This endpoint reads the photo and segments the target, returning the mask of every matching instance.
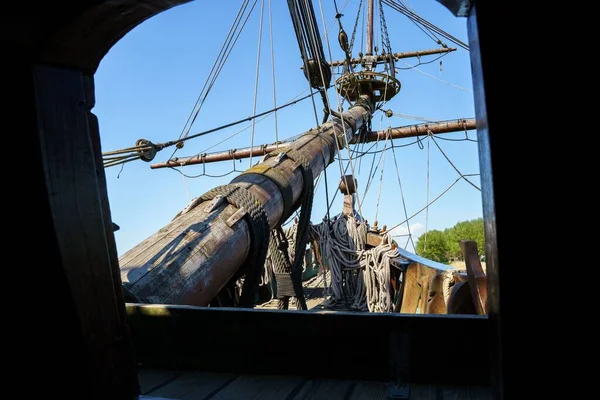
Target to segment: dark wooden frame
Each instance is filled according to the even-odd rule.
[[[46,249],[37,253],[28,248],[28,288],[36,297],[52,304],[52,313],[43,313],[32,319],[36,327],[48,318],[43,335],[30,343],[29,348],[35,352],[38,366],[46,366],[43,387],[46,392],[81,398],[82,390],[93,398],[134,398],[138,392],[131,341],[119,279],[104,173],[99,161],[100,148],[98,126],[93,113],[93,75],[101,59],[116,41],[147,18],[186,0],[167,2],[156,0],[127,1],[83,0],[79,2],[49,2],[34,6],[24,2],[10,6],[1,27],[3,48],[6,59],[4,71],[11,82],[5,94],[10,100],[5,110],[18,123],[19,135],[9,135],[7,147],[29,149],[29,178],[20,197],[35,199],[36,207],[25,206],[18,198],[10,211],[20,212],[35,224],[36,240],[43,238]],[[411,353],[428,350],[421,338],[427,338],[433,347],[444,344],[445,330],[451,330],[451,338],[477,344],[478,352],[469,354],[475,360],[466,372],[476,377],[488,369],[498,398],[502,398],[505,385],[502,374],[509,364],[502,345],[505,334],[501,311],[506,304],[501,296],[500,246],[508,220],[505,211],[509,202],[501,202],[496,194],[509,188],[500,178],[500,141],[510,122],[501,112],[500,95],[509,77],[494,69],[495,31],[503,28],[504,19],[496,19],[496,10],[487,2],[444,0],[449,9],[467,18],[474,84],[486,241],[489,319],[456,317],[341,315],[284,315],[277,313],[214,311],[173,309],[173,318],[142,316],[140,307],[130,306],[129,320],[138,350],[148,348],[150,337],[139,331],[142,326],[157,326],[174,339],[183,337],[192,340],[181,328],[198,329],[201,325],[213,331],[212,335],[227,337],[243,352],[250,352],[253,344],[246,340],[247,331],[235,331],[236,326],[255,327],[255,339],[274,330],[288,334],[290,343],[303,339],[301,335],[317,338],[319,331],[334,336],[334,325],[368,334],[371,324],[380,328],[384,337],[396,337],[413,347]],[[409,358],[413,373],[411,379],[426,380],[425,367],[418,359]],[[379,363],[390,348],[383,346],[373,356],[365,348],[358,358]],[[446,375],[429,375],[431,379],[461,384],[463,378],[446,371]],[[241,356],[232,368],[248,371],[256,365],[254,361]],[[30,237],[31,224],[24,224],[11,233],[17,237]],[[346,347],[333,347],[332,359],[345,360]],[[210,359],[219,366],[218,351],[224,350],[224,344],[212,353]],[[17,179],[9,177],[8,187],[22,187]],[[491,364],[487,365],[482,360],[490,349]],[[64,361],[64,368],[54,368],[56,360]],[[196,349],[206,351],[212,350],[205,344]],[[439,342],[433,335],[434,330],[441,336]],[[66,386],[65,375],[74,383]],[[459,361],[462,369],[470,366]],[[137,353],[147,358],[153,354]],[[479,342],[488,337],[487,345]]]

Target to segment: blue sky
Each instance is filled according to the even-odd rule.
[[[96,75],[96,106],[94,110],[99,119],[103,152],[132,146],[137,139],[144,138],[157,143],[178,138],[243,1],[225,2],[192,2],[169,10],[142,23],[114,45],[102,61]],[[218,185],[229,183],[236,173],[220,178],[206,177],[186,178],[172,169],[151,170],[148,163],[137,161],[105,169],[113,220],[122,228],[115,234],[120,255],[163,227],[193,198]],[[413,58],[397,61],[397,78],[403,83],[400,93],[383,107],[395,113],[441,120],[474,117],[471,71],[468,52],[460,48],[439,60],[412,68],[419,60]],[[261,0],[259,0],[248,22],[191,129],[192,134],[253,115]],[[395,140],[395,149],[408,215],[415,213],[430,201],[450,186],[458,176],[433,142],[422,141],[422,149],[411,139]],[[300,69],[301,61],[286,2],[274,0],[271,5],[276,96],[278,106],[307,91],[308,85]],[[480,192],[462,180],[429,208],[427,222],[425,211],[409,221],[415,238],[426,229],[444,229],[464,220],[482,216]],[[405,220],[392,151],[386,151],[361,208],[365,218],[372,222],[377,212],[380,224],[394,225]],[[413,51],[440,47],[403,15],[383,6],[393,52]],[[188,141],[176,156],[200,154],[228,136],[247,128],[232,139],[212,148],[209,152],[249,146],[251,142],[251,123],[246,123]],[[273,108],[272,64],[269,31],[269,0],[265,0],[256,110],[260,112]],[[280,139],[297,135],[316,125],[312,101],[307,100],[277,112],[277,132]],[[467,43],[466,19],[454,17],[445,7],[433,0],[407,3],[419,15]],[[479,172],[476,142],[440,140],[465,138],[465,132],[441,135],[437,142],[460,171],[465,174]],[[323,7],[333,59],[342,59],[332,1],[323,1]],[[254,145],[275,141],[275,124],[273,115],[255,124]],[[395,116],[389,119],[377,111],[372,122],[373,130],[422,123],[417,120]],[[250,167],[248,159],[206,165],[206,174],[219,175]],[[338,7],[344,7],[342,22],[347,33],[351,36],[359,0],[338,0]],[[363,198],[373,157],[367,154],[360,160],[354,160],[359,182],[359,197]],[[312,222],[319,222],[326,212],[324,181],[320,181],[314,200]],[[341,170],[337,161],[327,169],[330,200],[337,187]],[[180,170],[190,176],[203,174],[203,166],[189,166]],[[330,212],[336,214],[342,210],[342,196],[338,194]],[[172,153],[172,148],[159,152],[154,162],[166,161]],[[315,0],[314,5],[321,32],[324,37],[319,1]],[[361,43],[360,22],[352,56],[357,55]],[[322,118],[322,103],[316,96],[317,117]],[[338,104],[333,87],[328,93],[333,104]],[[433,60],[435,55],[421,58],[423,63]],[[469,138],[476,139],[476,131],[468,131]],[[394,232],[406,233],[406,224]],[[328,45],[324,40],[325,54],[329,60]],[[378,165],[381,154],[376,154],[374,164]],[[478,176],[469,178],[478,186]],[[380,38],[379,23],[374,34]],[[404,245],[405,238],[398,238],[399,245]],[[380,178],[384,184],[379,196]]]

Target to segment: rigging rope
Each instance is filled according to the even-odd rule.
[[[479,191],[481,191],[481,189],[476,185],[468,179],[466,178],[464,174],[463,175],[449,158],[434,138],[432,133],[429,130],[428,134],[434,142],[442,154],[450,164],[453,168],[460,176],[462,178],[466,181],[472,186]]]
[[[408,17],[414,23],[422,26],[434,36],[432,39],[442,46],[447,47],[434,33],[437,33],[446,39],[454,43],[465,50],[469,50],[469,46],[463,42],[426,20],[406,7],[405,5],[396,3],[394,0],[383,0],[385,4]]]
[[[273,94],[273,103],[275,108],[277,106],[276,93],[275,68],[275,64],[274,49],[273,41],[272,18],[272,0],[269,0],[269,27],[270,37],[271,63],[272,78]],[[275,141],[277,148],[279,143],[278,134],[278,126],[277,113],[275,110],[274,115]]]
[[[230,280],[226,287],[234,286],[243,274],[242,292],[239,301],[239,307],[253,308],[256,290],[260,282],[261,272],[266,258],[269,239],[269,223],[263,206],[249,190],[239,185],[234,183],[214,188],[195,199],[181,212],[175,218],[179,217],[204,202],[210,201],[221,196],[226,202],[239,209],[245,211],[244,217],[248,225],[250,236],[250,248],[244,264]]]
[[[306,310],[307,306],[304,297],[302,283],[302,267],[310,230],[310,221],[314,192],[313,174],[310,165],[310,160],[299,150],[288,149],[281,153],[300,164],[303,180],[303,190],[300,197],[301,201],[299,205],[301,208],[298,225],[295,235],[295,244],[293,253],[289,253],[289,245],[280,227],[271,231],[269,249],[272,261],[272,266],[277,284],[278,309],[288,309],[290,297],[295,297],[298,304],[298,309]]]
[[[423,251],[425,254],[427,243],[428,223],[429,203],[430,181],[430,143],[432,136],[428,134],[427,149],[426,173],[426,204],[427,204],[425,212],[425,222],[424,243],[424,247]]]
[[[407,220],[407,226],[408,238],[407,242],[404,247],[405,249],[410,241],[413,247],[413,251],[416,249],[410,228],[410,224],[408,222],[408,217],[406,205],[405,198],[401,181],[399,169],[395,151],[393,144],[391,147],[397,175],[401,196],[404,213]]]
[[[347,309],[356,311],[387,312],[393,312],[393,299],[390,279],[391,267],[390,260],[399,257],[399,252],[389,234],[384,236],[380,245],[370,249],[366,249],[366,238],[368,227],[367,223],[356,218],[356,216],[339,214],[331,220],[325,218],[322,223],[313,226],[313,231],[318,243],[325,269],[329,269],[330,280],[329,285],[325,279],[325,309]]]
[[[402,61],[402,62],[410,67],[410,68],[415,70],[423,74],[440,82],[444,83],[448,85],[469,93],[473,93],[472,90],[464,88],[460,86],[453,84],[449,82],[436,77],[426,72],[421,70],[415,66],[408,63],[404,61]]]
[[[254,1],[242,24],[241,28],[238,31],[238,28],[249,3],[249,0],[244,0],[229,32],[225,40],[206,80],[179,137],[179,139],[186,138],[204,103],[222,69],[246,24],[258,0]],[[172,158],[178,149],[184,146],[178,143],[176,148],[170,158]]]
[[[261,8],[259,28],[257,57],[256,70],[255,84],[254,93],[254,97],[253,114],[256,114],[258,87],[259,76],[260,66],[261,46],[262,40],[262,30],[264,10],[264,0],[261,0]],[[254,141],[255,123],[255,119],[252,120],[251,139],[251,144],[249,162],[250,168],[252,165],[253,151]]]

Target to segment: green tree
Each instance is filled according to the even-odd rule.
[[[420,236],[417,241],[416,246],[416,253],[421,256],[438,262],[447,263],[449,260],[449,248],[447,239],[447,235],[443,232],[438,230],[432,230]]]
[[[471,220],[459,222],[451,228],[445,230],[444,233],[446,236],[447,243],[450,257],[456,259],[463,260],[463,256],[460,247],[460,240],[471,240],[477,242],[477,247],[480,253],[484,252],[485,241],[483,223],[483,218],[479,218]]]

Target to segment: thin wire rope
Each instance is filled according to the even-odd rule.
[[[197,157],[209,150],[214,148],[228,140],[234,137],[251,128],[251,125],[248,125],[248,126],[224,139],[209,147],[200,152],[196,153],[193,157]],[[307,91],[309,89],[304,89],[302,92],[292,98],[288,103],[292,102],[295,99]],[[256,121],[259,123],[263,120],[267,118],[269,114],[266,114]],[[306,99],[312,95],[309,95],[302,99]],[[276,109],[280,109],[283,107],[276,107]],[[242,121],[242,122],[247,120],[247,119]]]
[[[433,79],[446,84],[450,86],[454,87],[458,89],[469,93],[473,93],[472,90],[467,89],[460,86],[456,85],[427,73],[427,72],[421,70],[415,66],[412,65],[404,61],[402,61],[402,62],[410,67],[415,70]]]
[[[237,121],[214,128],[195,134],[187,136],[186,138],[179,140],[168,142],[162,144],[163,148],[168,147],[177,143],[177,142],[190,140],[216,131],[231,127],[250,120],[267,115],[275,111],[275,110],[279,110],[295,104],[312,96],[316,93],[312,93],[297,100],[291,101],[285,104],[274,109],[269,110]]]
[[[426,181],[426,204],[429,204],[430,180],[430,140],[432,136],[428,134],[427,146]],[[424,248],[423,252],[425,253],[427,246],[428,221],[429,206],[426,207],[425,214],[425,223],[424,244]]]
[[[201,100],[200,105],[196,111],[192,120],[187,128],[187,132],[185,125],[183,131],[185,134],[180,135],[179,139],[183,138],[187,138],[191,129],[203,106],[205,101],[213,86],[221,72],[235,45],[251,15],[258,0],[254,0],[254,2],[243,23],[241,29],[238,30],[236,35],[234,40],[231,35],[233,31],[233,27],[228,34],[224,44],[222,45],[217,58],[214,63],[210,73],[204,84],[192,111],[194,114],[194,110],[198,104],[199,97],[202,97],[202,101]],[[173,157],[179,148],[177,146],[169,158],[169,159],[173,158]],[[234,22],[235,27],[236,31],[239,25],[239,21],[235,17],[237,22]],[[244,12],[248,4],[248,0],[244,6]],[[204,87],[206,90],[203,97],[202,96],[202,92],[204,91]],[[211,80],[211,74],[214,72]],[[210,84],[208,84],[209,78],[210,80]],[[228,47],[225,49],[226,45]]]
[[[273,97],[273,102],[275,108],[277,104],[276,95],[275,65],[274,48],[273,40],[272,17],[272,0],[269,0],[269,23],[270,41],[271,59],[272,63],[271,64],[272,75]],[[274,115],[275,138],[276,148],[280,147],[279,146],[278,133],[278,124],[277,113],[275,110]]]
[[[435,34],[437,33],[446,39],[454,43],[465,50],[469,50],[469,46],[457,38],[428,21],[402,4],[398,4],[392,0],[384,0],[385,4],[408,17],[411,21],[416,22],[422,26],[426,29],[433,35],[437,38],[437,43],[442,44]]]
[[[448,52],[440,54],[433,59],[424,62],[420,59],[424,56],[419,56],[417,57],[419,61],[417,64],[412,67],[408,68],[398,67],[394,68],[397,70],[410,70],[419,66],[431,64],[443,58],[444,57],[446,57],[451,53]]]
[[[381,195],[383,183],[384,170],[385,162],[385,156],[386,152],[383,152],[383,158],[382,165],[380,173],[380,182],[379,186],[378,195],[376,206],[375,216],[374,220],[377,221]],[[389,128],[388,131],[389,133]]]
[[[259,80],[260,62],[261,55],[262,33],[264,10],[264,0],[261,0],[261,9],[259,27],[258,47],[257,52],[256,73],[255,80],[254,97],[253,114],[256,114],[257,103],[258,87]],[[255,128],[255,119],[252,120],[251,139],[251,143],[249,161],[249,166],[252,167],[253,152],[253,148]]]
[[[462,178],[466,181],[472,186],[479,191],[481,191],[481,189],[476,185],[468,179],[464,177],[464,176],[458,169],[442,149],[435,139],[433,138],[433,134],[429,134],[430,137],[436,145],[442,154],[450,164],[453,168],[459,175]]]
[[[384,156],[388,141],[390,138],[389,134],[386,134],[386,138],[384,142],[384,148],[378,162],[372,175],[370,175],[367,185],[364,192],[362,200],[359,204],[362,204],[365,200],[368,191],[372,182],[372,179],[376,173],[378,168],[382,161],[383,156]]]
[[[390,231],[403,224],[406,223],[418,215],[427,208],[431,206],[433,204],[446,193],[462,179],[459,177],[446,189],[424,207],[409,217],[405,220],[395,225],[388,229],[388,231]]]
[[[320,60],[318,60],[319,64],[319,69],[321,73],[321,77],[324,89],[324,95],[327,103],[327,107],[330,107],[331,104],[329,98],[323,76]],[[325,30],[325,41],[326,43],[330,61],[331,63],[332,57],[331,48],[328,36],[328,32]],[[345,180],[346,187],[349,187],[345,176],[345,172],[341,161],[338,156],[340,172],[340,176]],[[319,0],[319,4],[322,22],[323,25],[325,25],[324,13],[323,12],[322,2],[323,1]],[[335,140],[337,153],[339,155],[340,150],[338,141],[336,136]],[[310,29],[313,34],[312,40],[315,40],[314,30]],[[342,122],[342,127],[345,128],[345,125],[343,120],[343,116],[341,116]],[[310,23],[313,21],[309,21],[309,29],[311,27]],[[338,96],[338,107],[339,105],[339,94]],[[330,206],[328,203],[328,210]],[[345,137],[345,130],[344,135]]]
[[[352,162],[352,157],[349,149],[349,145],[348,140],[346,136],[346,125],[343,117],[343,113],[341,113],[340,118],[342,122],[342,127],[344,131],[343,137],[346,143],[345,146],[348,151],[349,162],[353,177],[355,177],[354,166]],[[327,34],[325,36],[330,60],[330,64],[333,60],[329,39]],[[325,21],[322,4],[322,0],[319,0],[320,11],[321,15],[322,21],[323,26],[325,26]],[[363,214],[361,209],[361,205],[362,204],[358,203],[358,211],[362,221],[364,219]],[[336,91],[338,110],[341,102],[339,92]],[[330,103],[328,95],[325,89],[325,95],[328,107],[330,107]],[[338,154],[340,153],[339,143],[336,137],[335,141],[336,145]],[[346,175],[342,174],[346,187],[350,187],[348,184]],[[339,162],[340,166],[340,171],[342,171],[342,163],[340,158],[338,157]],[[357,194],[358,196],[358,188],[356,188]]]
[[[186,179],[188,179],[183,175],[182,174],[182,179],[184,188],[187,196],[188,198],[188,202],[191,202],[192,200],[191,195],[190,197],[189,191],[187,185]]]
[[[395,151],[393,145],[391,146],[397,177],[400,190],[402,203],[405,216],[406,219],[408,219],[408,215],[407,211],[405,198],[403,188],[401,181],[399,168]],[[415,246],[410,227],[410,225],[407,221],[407,231],[409,236],[409,240],[412,244],[414,250]],[[406,242],[405,248],[407,247],[408,241]]]
[[[216,59],[212,66],[211,70],[198,96],[185,124],[179,137],[179,138],[183,137],[187,129],[189,132],[188,125],[193,117],[195,118],[194,112],[199,103],[202,96],[212,74],[216,69],[218,64],[218,60],[221,58],[224,51],[230,42],[231,36],[233,31],[237,30],[237,27],[249,3],[249,0],[245,0],[240,7],[237,14],[224,42],[221,47]],[[196,116],[199,111],[199,109],[196,113]]]

